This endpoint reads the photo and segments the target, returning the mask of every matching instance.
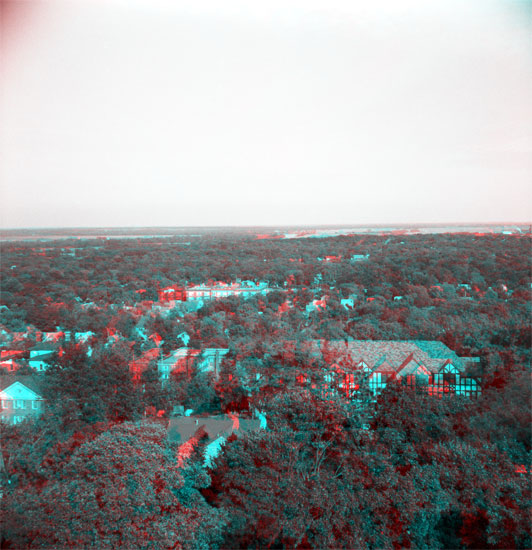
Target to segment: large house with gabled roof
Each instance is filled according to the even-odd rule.
[[[361,379],[365,380],[371,392],[376,398],[391,380],[398,380],[412,387],[421,387],[433,395],[456,394],[471,397],[477,396],[481,393],[480,379],[477,373],[471,374],[472,367],[478,366],[479,359],[472,357],[461,357],[441,342],[417,340],[405,341],[344,340],[340,341],[316,340],[297,344],[289,341],[285,346],[285,352],[294,351],[298,346],[313,355],[322,357],[326,374],[323,379],[325,386],[335,387],[349,397],[353,397],[359,389]],[[308,376],[303,370],[298,376],[299,383],[310,381]]]
[[[42,414],[44,406],[44,401],[41,395],[36,378],[31,376],[16,376],[8,375],[6,376],[0,376],[0,420],[9,424],[16,424],[28,419],[33,419],[37,418]]]

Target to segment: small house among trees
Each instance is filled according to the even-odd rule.
[[[30,418],[36,418],[40,416],[43,410],[44,402],[34,378],[30,376],[0,376],[0,420],[9,424],[16,424]]]

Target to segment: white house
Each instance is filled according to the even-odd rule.
[[[220,281],[212,283],[190,286],[186,287],[187,300],[199,299],[204,300],[210,300],[224,298],[231,296],[240,296],[246,298],[258,294],[265,294],[271,290],[266,282],[262,282],[256,283],[252,281],[239,281],[229,284]]]
[[[40,372],[45,371],[49,366],[49,362],[53,355],[56,350],[56,346],[52,344],[42,344],[35,347],[30,350],[30,355],[28,363],[30,367]]]
[[[219,373],[220,369],[223,358],[230,350],[226,348],[206,348],[202,353],[200,359],[198,363],[198,369],[202,372],[213,372],[216,377]]]
[[[364,261],[369,259],[370,255],[371,254],[354,254],[350,259],[351,262]]]
[[[26,376],[2,376],[0,379],[0,420],[12,424],[16,424],[30,418],[38,418],[43,411],[44,401],[38,390],[32,377]]]

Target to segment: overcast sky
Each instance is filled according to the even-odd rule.
[[[274,0],[262,1],[242,0],[37,0],[2,3],[0,98],[0,223],[2,227],[339,224],[477,222],[530,222],[532,218],[532,3],[527,0]]]

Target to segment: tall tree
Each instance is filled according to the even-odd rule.
[[[174,450],[166,444],[166,430],[158,425],[136,425],[123,423],[82,444],[75,449],[60,470],[47,464],[43,466],[46,482],[40,486],[20,487],[5,496],[7,505],[11,512],[3,521],[7,539],[14,547],[35,548],[147,548],[156,549],[179,548],[194,550],[211,548],[218,542],[224,522],[223,513],[209,507],[199,493],[195,485],[196,475],[185,474],[178,468]]]

